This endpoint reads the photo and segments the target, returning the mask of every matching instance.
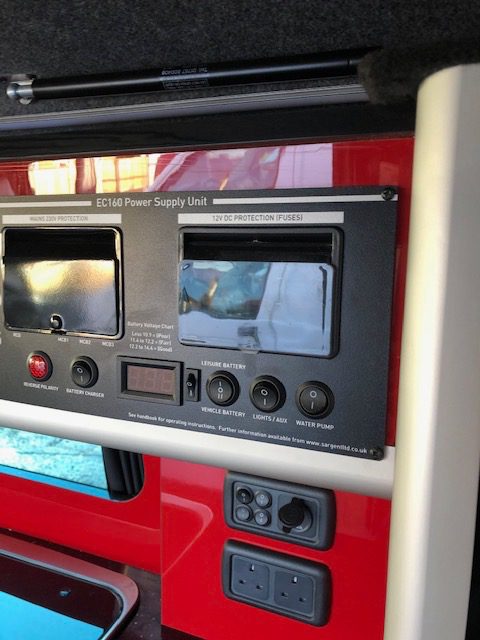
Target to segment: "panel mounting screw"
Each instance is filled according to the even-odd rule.
[[[369,454],[373,459],[378,460],[382,460],[384,456],[384,452],[383,448],[379,447],[377,447],[369,449]]]
[[[382,192],[381,197],[386,201],[392,200],[396,194],[396,190],[392,187],[386,187]]]

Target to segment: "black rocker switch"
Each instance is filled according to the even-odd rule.
[[[307,530],[312,525],[312,515],[302,499],[293,497],[290,502],[284,505],[279,509],[278,516],[279,520],[283,526],[283,531],[288,534],[294,529],[299,532]]]
[[[98,369],[95,363],[91,358],[85,357],[79,357],[71,364],[71,376],[74,383],[76,385],[83,388],[87,388],[92,386],[98,381]]]
[[[184,375],[184,401],[199,402],[200,372],[200,371],[195,369],[191,369],[187,368]]]

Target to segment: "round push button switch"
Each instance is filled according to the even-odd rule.
[[[247,522],[252,519],[253,515],[251,508],[245,505],[242,505],[237,508],[235,512],[236,519],[241,522]]]
[[[235,377],[231,373],[219,371],[214,373],[208,378],[206,388],[208,396],[213,403],[220,406],[227,406],[232,404],[237,400],[239,393],[239,386]]]
[[[48,355],[43,352],[34,352],[29,355],[27,359],[27,368],[29,373],[32,378],[38,381],[44,381],[50,378],[53,370],[52,363]]]
[[[330,413],[333,408],[333,396],[329,388],[325,385],[319,382],[307,382],[300,386],[297,391],[296,398],[297,405],[302,413],[308,417],[321,418]]]
[[[77,359],[72,363],[71,370],[71,376],[74,383],[76,385],[83,388],[87,388],[92,386],[98,381],[98,370],[94,361],[87,357],[82,357]]]
[[[256,492],[255,497],[255,501],[258,506],[262,508],[262,509],[267,508],[272,504],[272,499],[271,494],[264,490],[260,490]]]
[[[273,412],[281,408],[285,401],[285,390],[281,382],[275,378],[268,376],[263,376],[254,380],[250,389],[250,399],[253,405],[260,411],[268,413]]]
[[[271,521],[271,518],[269,512],[265,510],[260,510],[255,513],[255,514],[254,518],[257,525],[264,527],[269,525]]]
[[[252,502],[253,498],[253,494],[251,490],[247,487],[243,486],[241,486],[236,489],[236,497],[239,502],[243,504],[248,504]]]

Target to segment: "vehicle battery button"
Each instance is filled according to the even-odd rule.
[[[235,377],[227,372],[216,372],[210,376],[207,382],[207,392],[208,396],[213,403],[222,406],[227,406],[233,404],[239,396],[239,386]]]

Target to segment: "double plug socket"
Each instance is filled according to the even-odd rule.
[[[225,546],[223,556],[223,587],[225,595],[232,599],[274,612],[317,626],[326,625],[329,616],[331,597],[331,578],[329,569],[325,565],[241,543],[228,541]]]

